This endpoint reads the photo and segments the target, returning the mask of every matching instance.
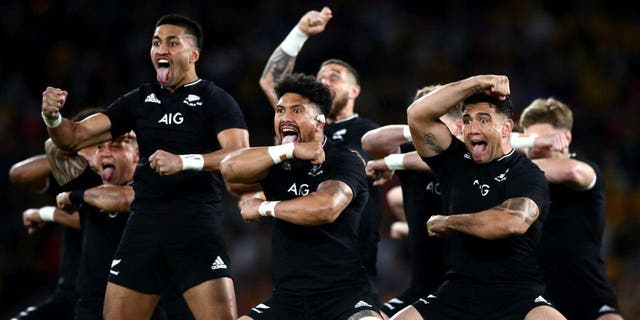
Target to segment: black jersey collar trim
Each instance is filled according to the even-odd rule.
[[[340,123],[348,121],[358,117],[359,115],[358,113],[354,113],[354,114],[348,117],[341,119],[333,121],[333,123]]]
[[[515,152],[515,148],[512,148],[511,151],[497,159],[497,161],[500,161],[514,154]]]

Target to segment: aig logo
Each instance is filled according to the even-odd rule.
[[[182,124],[184,120],[183,115],[179,112],[177,113],[168,113],[164,114],[162,118],[157,122],[159,123],[163,123],[167,125],[176,124]]]
[[[486,184],[482,184],[482,185],[478,182],[480,181],[476,179],[473,183],[474,186],[477,185],[479,189],[482,196],[486,196],[489,192],[490,186]]]
[[[287,191],[288,192],[290,192],[298,196],[304,196],[309,194],[309,185],[307,184],[302,184],[299,186],[296,185],[296,183],[293,183]]]

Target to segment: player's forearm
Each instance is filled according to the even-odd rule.
[[[545,172],[545,176],[550,183],[561,183],[576,189],[586,189],[590,186],[592,186],[596,178],[595,172],[592,167],[585,163],[574,159],[561,159],[548,158],[544,159],[536,159],[532,161],[539,166],[541,170]]]
[[[267,97],[272,107],[275,107],[277,103],[277,98],[274,91],[276,83],[282,79],[283,77],[292,73],[296,60],[296,56],[291,56],[284,52],[280,46],[274,51],[266,64],[259,82],[261,88]]]
[[[132,186],[124,186],[104,185],[84,190],[83,201],[87,204],[107,212],[130,212],[131,210],[130,206],[135,197],[135,193]]]
[[[54,221],[62,225],[76,229],[81,229],[80,221],[78,212],[68,213],[63,210],[59,209],[55,209],[54,214]]]
[[[57,147],[63,150],[67,151],[72,152],[76,151],[80,149],[80,139],[77,138],[78,135],[77,130],[79,126],[73,121],[62,117],[62,122],[58,127],[52,128],[47,127],[48,134]]]
[[[276,218],[282,220],[298,225],[307,226],[316,226],[331,223],[336,219],[345,207],[340,200],[333,197],[325,192],[317,191],[305,196],[285,201],[281,201],[277,204],[276,211]]]
[[[405,170],[422,171],[431,171],[430,167],[424,162],[420,156],[416,151],[411,151],[413,152],[406,153],[404,154],[403,163]]]
[[[382,127],[367,132],[361,139],[362,146],[365,151],[375,159],[381,158],[392,153],[398,152],[399,146],[410,141],[404,133],[406,127],[408,131],[408,126],[404,125],[390,125]],[[410,133],[407,131],[408,135],[410,139]]]
[[[492,240],[497,239],[524,234],[539,216],[539,211],[537,205],[531,200],[527,198],[512,198],[493,208],[475,213],[465,214],[451,215],[446,218],[446,224],[447,228],[463,232],[480,238]]]
[[[33,192],[42,192],[47,186],[48,175],[50,171],[49,163],[45,155],[37,155],[14,164],[10,169],[9,173],[9,177],[12,184],[26,189]]]
[[[220,164],[220,170],[223,176],[228,183],[240,183],[249,184],[258,182],[266,176],[270,167],[274,165],[274,162],[270,156],[267,147],[256,147],[252,148],[244,149],[230,153]]]

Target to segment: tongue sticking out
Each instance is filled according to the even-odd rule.
[[[113,177],[114,172],[114,168],[112,167],[107,167],[102,170],[101,177],[103,181],[110,182]]]
[[[298,140],[298,136],[296,135],[285,135],[284,137],[283,135],[282,142],[280,143],[284,144],[289,143],[293,143],[297,141]]]
[[[482,158],[482,155],[487,148],[487,144],[483,143],[479,144],[477,144],[473,146],[472,153],[473,159],[478,160]]]
[[[170,69],[167,67],[159,67],[157,70],[157,81],[162,84],[164,85],[165,84],[168,82],[169,74]]]

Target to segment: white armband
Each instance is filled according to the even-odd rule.
[[[54,119],[45,116],[44,112],[41,112],[42,119],[43,119],[46,126],[50,128],[55,128],[61,124],[62,122],[62,117],[59,111],[57,114],[57,117]]]
[[[391,154],[383,158],[385,162],[385,163],[389,169],[393,171],[398,170],[404,170],[405,168],[403,163],[405,155],[406,154]]]
[[[288,143],[276,146],[271,146],[267,149],[270,156],[275,164],[277,164],[288,159],[293,159],[294,143]]]
[[[275,210],[276,205],[281,201],[264,201],[259,205],[258,210],[260,216],[270,216],[275,218],[276,217]]]
[[[403,134],[404,138],[408,140],[410,142],[412,142],[412,137],[410,129],[408,125],[405,125],[403,129]]]
[[[56,208],[52,206],[46,206],[39,209],[39,213],[41,220],[48,222],[54,222],[54,216],[55,210]]]
[[[200,154],[187,154],[185,155],[179,155],[182,161],[182,169],[183,171],[187,170],[191,170],[200,171],[203,169],[204,165],[204,159],[202,155]]]
[[[525,148],[529,148],[534,146],[535,139],[536,139],[538,135],[536,134],[532,134],[528,136],[524,136],[521,134],[512,132],[510,136],[510,140],[512,147],[516,149]]]
[[[294,57],[297,56],[306,40],[308,39],[308,35],[306,34],[296,25],[287,36],[280,45],[280,48],[287,54]]]

